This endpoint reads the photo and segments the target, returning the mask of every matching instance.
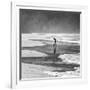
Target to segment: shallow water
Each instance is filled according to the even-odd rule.
[[[53,77],[65,77],[69,78],[74,76],[75,77],[79,77],[80,75],[80,53],[79,55],[80,51],[80,45],[76,43],[71,43],[63,42],[59,41],[57,42],[56,53],[54,53],[53,44],[52,46],[52,41],[47,40],[43,40],[39,38],[40,39],[34,39],[32,38],[30,42],[29,36],[28,34],[28,41],[29,43],[29,44],[24,43],[27,41],[25,41],[21,48],[21,78],[23,79],[32,78],[36,78]],[[31,45],[30,43],[31,41],[32,43]],[[27,39],[25,39],[23,40],[27,40]]]

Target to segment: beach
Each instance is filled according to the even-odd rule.
[[[52,77],[50,78],[56,77],[65,78],[80,77],[80,40],[79,35],[70,34],[70,35],[63,34],[57,35],[53,34],[55,35],[42,34],[38,34],[34,33],[36,34],[22,35],[22,39],[21,54],[21,78],[24,80],[35,78],[45,78]],[[56,54],[54,54],[53,47],[53,41],[52,36],[55,36],[57,39],[57,43]],[[62,41],[61,39],[62,37]]]

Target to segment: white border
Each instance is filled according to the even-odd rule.
[[[87,82],[87,55],[86,51],[87,43],[87,33],[86,29],[87,25],[86,23],[87,23],[86,19],[87,15],[87,7],[85,6],[81,6],[65,5],[59,5],[53,4],[55,5],[50,4],[46,4],[42,3],[44,4],[38,3],[40,4],[35,3],[31,3],[19,2],[21,3],[17,2],[13,2],[11,5],[11,30],[12,28],[11,36],[12,40],[11,41],[11,54],[12,52],[11,59],[12,66],[11,73],[11,87],[14,88],[30,87],[35,86],[33,87],[38,86],[42,86],[55,85],[57,82],[57,85],[73,84],[71,83],[75,84]],[[64,11],[68,11],[81,12],[80,23],[81,21],[80,26],[80,39],[81,43],[80,41],[81,46],[80,50],[81,60],[82,62],[81,63],[82,67],[81,65],[82,71],[81,69],[82,73],[81,78],[64,79],[60,79],[44,80],[25,81],[19,80],[19,16],[18,18],[19,14],[19,8],[28,9],[32,9],[49,10]]]

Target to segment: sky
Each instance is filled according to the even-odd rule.
[[[42,10],[38,10],[24,9],[20,9],[20,32],[23,33],[80,33],[80,12],[74,12],[58,11]]]

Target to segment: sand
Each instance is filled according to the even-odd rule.
[[[45,57],[49,56],[45,53],[43,52],[48,52],[50,53],[54,51],[51,48],[50,50],[50,46],[46,47],[43,45],[47,45],[51,44],[52,45],[51,41],[53,41],[52,36],[55,36],[57,40],[57,41],[68,42],[68,43],[64,43],[67,45],[69,43],[70,43],[71,46],[72,44],[72,43],[76,45],[80,45],[80,38],[79,34],[75,35],[74,33],[74,35],[70,34],[71,35],[67,34],[43,34],[45,35],[41,34],[36,34],[38,33],[34,34],[33,33],[31,34],[22,34],[22,47],[30,47],[34,49],[30,49],[26,50],[25,49],[21,51],[21,57]],[[49,66],[44,66],[48,63],[48,64],[54,62],[52,61],[42,61],[42,59],[41,59],[40,63],[42,64],[42,62],[45,64],[45,65],[37,65],[37,62],[40,62],[35,60],[36,64],[33,64],[21,62],[21,74],[22,79],[27,80],[27,79],[38,78],[43,78],[54,77],[67,78],[76,77],[80,77],[80,67],[75,67],[76,70],[74,71],[64,71],[66,72],[54,71],[57,70],[62,70],[62,69],[59,65],[58,69],[57,67]],[[58,48],[57,52],[61,54],[58,58],[61,58],[62,59],[62,63],[77,64],[81,65],[80,64],[80,54],[78,54],[78,48],[76,48],[76,51],[74,51],[74,48],[71,49],[65,48],[64,47],[63,45],[62,49],[60,45],[60,48]],[[72,52],[77,52],[77,54],[71,53],[72,50]],[[67,54],[62,54],[65,53],[70,52]],[[59,60],[57,63],[61,63]],[[34,47],[36,46],[41,46],[39,47]],[[45,40],[43,41],[39,41],[41,40]],[[50,40],[49,41],[45,41],[46,40]],[[60,43],[58,44],[62,45]],[[67,49],[69,49],[67,51],[66,49]],[[34,59],[37,60],[39,59]],[[47,62],[46,64],[44,63]],[[35,41],[36,40],[38,41]],[[44,43],[45,42],[47,43]],[[69,54],[70,53],[72,54]],[[55,62],[54,63],[55,65]]]
[[[52,76],[47,73],[43,73],[45,72],[43,71],[52,70],[54,69],[51,67],[48,68],[44,66],[31,64],[22,63],[22,79],[27,79],[28,78],[32,79],[33,78],[41,78],[48,77]]]
[[[35,78],[33,79],[37,78],[35,79],[41,78],[45,79],[44,78],[52,77],[53,78],[54,77],[67,78],[80,77],[80,73],[79,74],[78,70],[80,71],[80,69],[77,70],[78,71],[74,71],[60,72],[53,72],[54,68],[52,67],[48,67],[48,68],[45,66],[30,64],[22,63],[22,79],[24,80],[31,79]]]

